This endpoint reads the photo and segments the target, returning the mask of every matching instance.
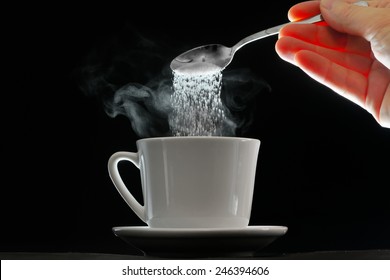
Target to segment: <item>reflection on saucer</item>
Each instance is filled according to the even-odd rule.
[[[238,257],[253,256],[254,253],[265,247],[287,232],[287,227],[283,226],[250,226],[240,229],[192,229],[182,228],[172,229],[141,227],[137,226],[134,227],[128,226],[113,227],[114,234],[129,244],[139,249],[147,256],[172,257]]]

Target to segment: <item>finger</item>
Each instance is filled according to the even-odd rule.
[[[307,2],[302,2],[292,6],[288,12],[288,17],[290,21],[297,21],[306,18],[311,17],[320,13],[320,5],[319,1],[305,1]]]
[[[338,0],[322,0],[320,3],[321,13],[327,23],[337,30],[344,33],[348,33],[364,37],[369,41],[375,35],[374,33],[379,27],[383,26],[383,18],[388,18],[388,22],[390,25],[390,12],[386,9],[379,10],[373,6],[373,3],[369,4],[369,7],[364,7],[353,5],[354,0],[346,0],[342,1]],[[377,2],[375,5],[380,6]]]
[[[382,102],[382,105],[380,110],[379,121],[380,124],[385,127],[390,128],[390,83],[387,88],[387,89],[386,93]]]
[[[369,1],[369,6],[380,8],[390,8],[390,1],[388,0],[376,0],[374,1]]]
[[[304,50],[316,53],[332,62],[359,73],[363,75],[368,76],[372,63],[372,59],[366,56],[362,56],[358,54],[337,50],[327,48],[323,47],[300,40],[295,38],[289,37],[284,37],[279,39],[277,43],[276,50],[280,57],[289,62],[294,64],[296,54]]]
[[[368,56],[371,56],[371,48],[369,43],[365,40],[359,37],[353,36],[349,36],[345,34],[340,33],[326,26],[320,26],[309,24],[289,24],[282,29],[279,34],[279,38],[286,37],[292,37],[313,44],[321,46],[332,49]]]
[[[367,85],[367,78],[360,73],[351,70],[333,62],[327,58],[311,51],[303,50],[295,54],[295,64],[298,66],[311,77],[322,84],[327,86],[339,94],[364,108],[365,106],[366,91]]]
[[[384,122],[384,117],[380,115],[387,114],[384,112],[390,112],[390,103],[386,103],[385,99],[386,94],[390,96],[390,70],[386,68],[379,62],[375,61],[372,66],[370,75],[368,78],[368,85],[366,101],[366,106],[368,111],[375,112],[373,114],[380,124]],[[386,119],[390,122],[390,113]],[[387,102],[390,102],[389,97],[387,97]]]

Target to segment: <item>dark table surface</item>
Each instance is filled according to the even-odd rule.
[[[264,259],[297,260],[390,260],[390,249],[384,250],[361,250],[339,251],[321,251],[307,252],[285,253],[270,254],[256,255],[252,257],[239,257],[239,259]],[[161,259],[165,258],[150,256],[119,254],[101,253],[67,252],[0,252],[0,259],[3,260],[138,260]],[[233,257],[225,257],[228,259],[236,259]],[[187,256],[186,258],[191,258],[191,256]]]

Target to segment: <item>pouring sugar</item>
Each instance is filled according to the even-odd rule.
[[[222,75],[220,68],[212,64],[208,63],[196,62],[187,65],[173,71],[173,87],[174,91],[171,97],[172,111],[169,118],[170,129],[174,136],[213,136],[222,135],[223,128],[226,118],[224,107],[222,103],[220,93],[221,93]]]

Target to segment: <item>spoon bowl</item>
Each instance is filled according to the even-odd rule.
[[[234,53],[233,49],[220,44],[210,44],[208,45],[200,46],[193,49],[187,51],[177,57],[171,62],[170,66],[173,71],[188,71],[195,72],[193,71],[218,70],[222,70],[232,61]]]

